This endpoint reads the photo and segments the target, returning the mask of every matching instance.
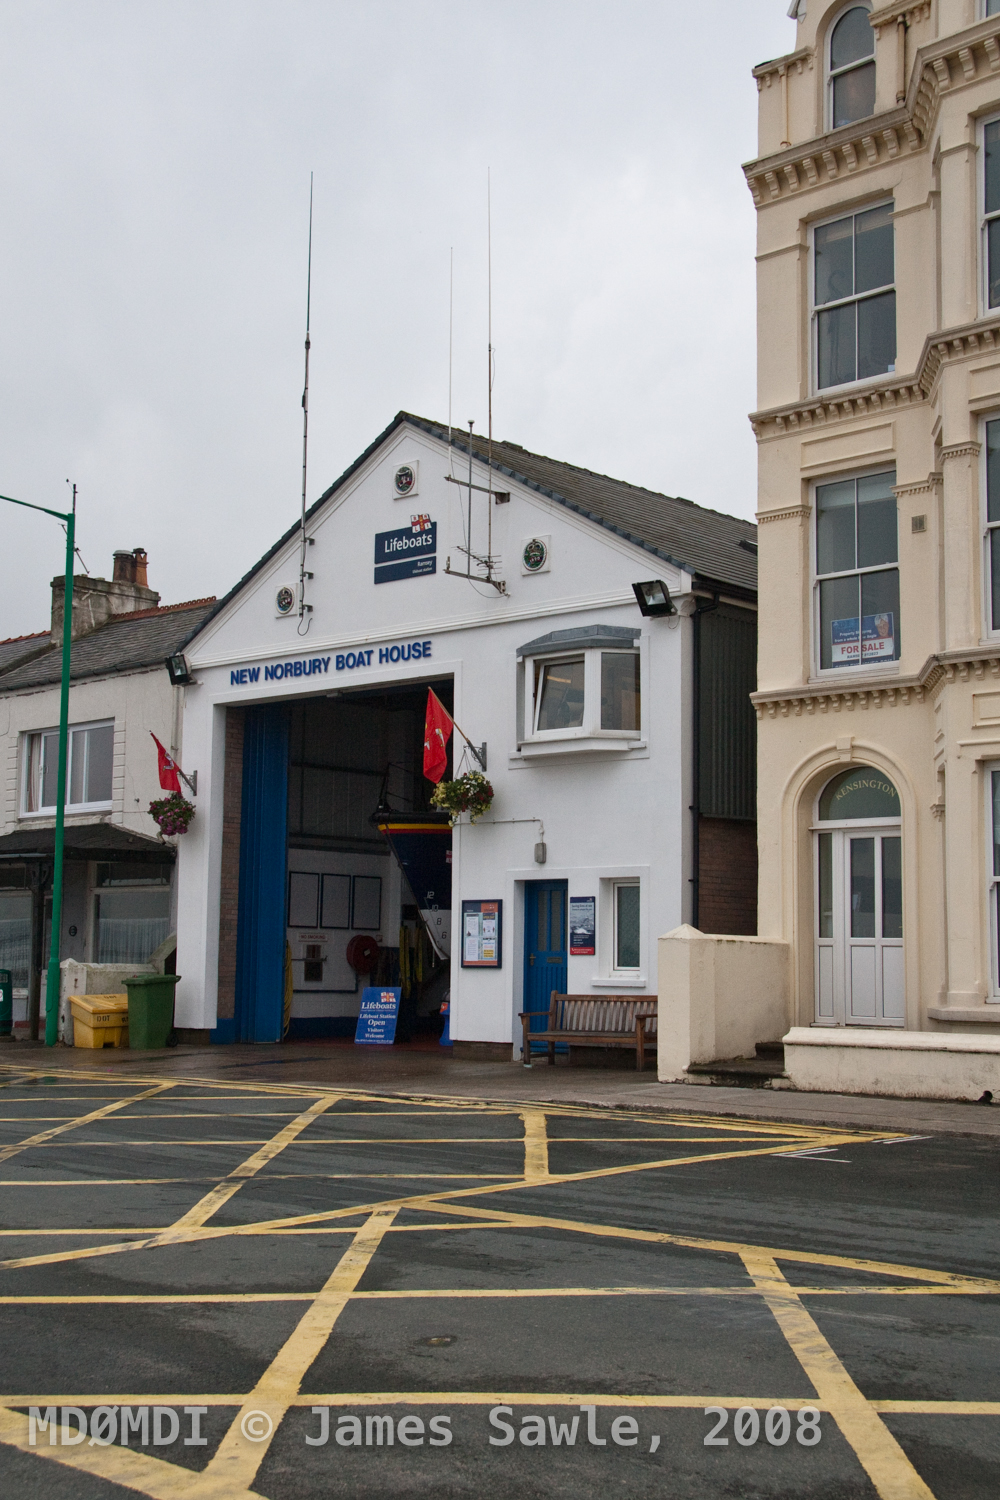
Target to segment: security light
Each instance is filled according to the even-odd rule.
[[[185,656],[181,654],[176,654],[166,659],[166,666],[169,676],[172,686],[178,686],[190,684],[193,678]]]
[[[634,583],[632,587],[642,615],[648,617],[676,614],[676,610],[666,585],[660,580],[652,580],[646,582]]]

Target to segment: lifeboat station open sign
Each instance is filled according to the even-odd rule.
[[[394,1040],[402,988],[396,987],[386,988],[366,987],[363,992],[354,1040],[356,1044],[392,1045]]]

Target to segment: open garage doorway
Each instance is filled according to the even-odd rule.
[[[454,686],[449,678],[427,683],[337,693],[244,709],[239,865],[239,897],[232,1024],[224,1025],[221,986],[218,1040],[265,1041],[352,1037],[365,984],[398,985],[404,990],[396,1036],[401,1041],[432,1032],[448,987],[449,964],[428,938],[416,898],[379,822],[388,813],[441,817],[430,809],[431,784],[423,776],[423,738],[428,685],[451,711]]]

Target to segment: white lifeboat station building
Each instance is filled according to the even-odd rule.
[[[450,990],[450,1034],[457,1053],[509,1058],[521,1055],[520,1010],[548,1010],[550,992],[656,994],[656,938],[686,921],[708,932],[756,932],[755,716],[756,534],[753,524],[526,452],[402,414],[212,611],[169,664],[184,689],[184,765],[198,773],[197,817],[179,843],[176,1024],[223,1042],[353,1035],[363,986],[415,975],[441,1001]],[[495,799],[475,824],[433,810],[421,755],[429,687],[465,733],[451,736],[448,778],[485,764]]]

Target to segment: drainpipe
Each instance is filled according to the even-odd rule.
[[[692,865],[693,873],[690,882],[692,886],[691,925],[698,929],[700,912],[700,768],[701,727],[700,706],[701,664],[701,616],[719,608],[719,594],[714,593],[711,602],[696,601],[692,618],[693,636],[692,665],[692,779],[692,803],[690,810],[692,817]]]

